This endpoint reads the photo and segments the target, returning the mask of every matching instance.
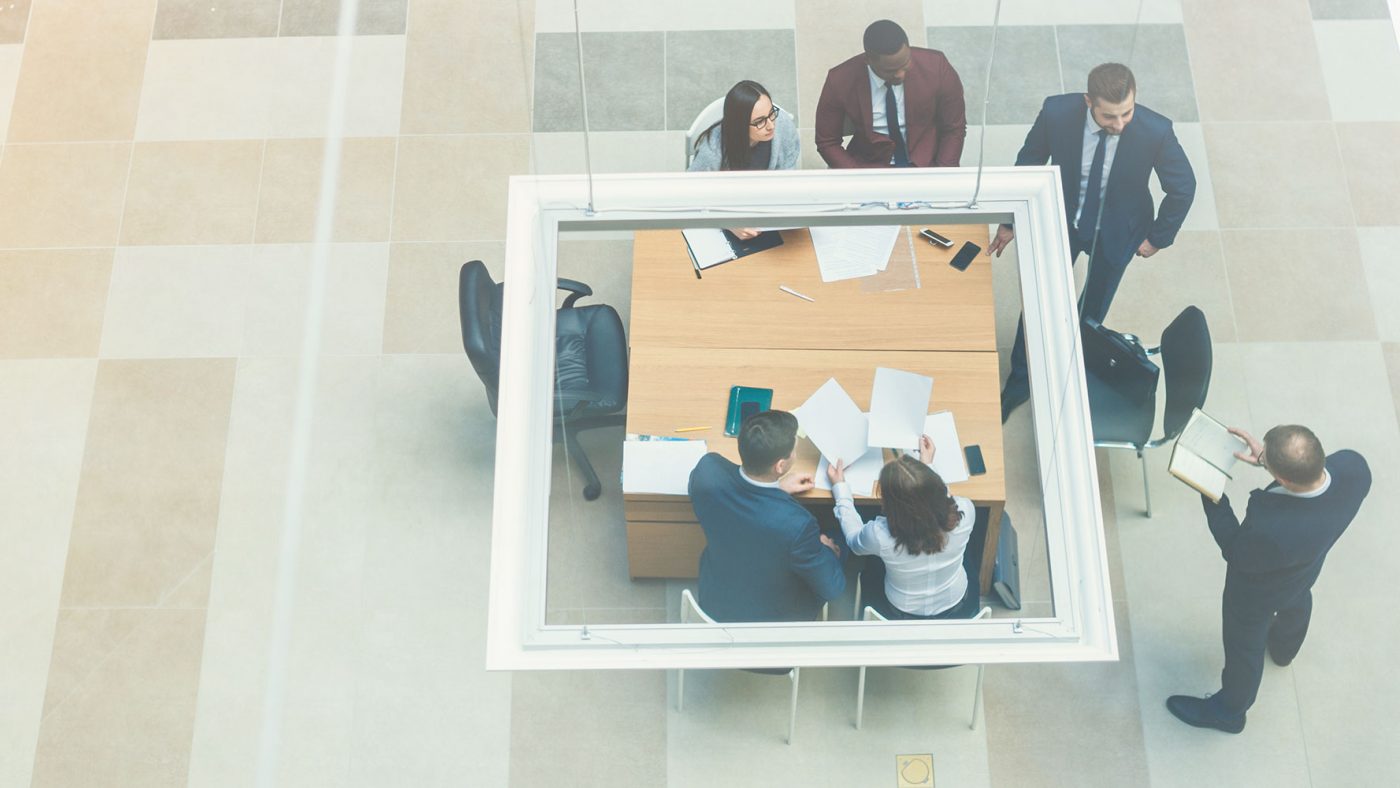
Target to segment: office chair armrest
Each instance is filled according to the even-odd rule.
[[[557,289],[569,291],[570,295],[564,301],[562,308],[569,308],[573,306],[576,301],[583,297],[593,295],[592,289],[587,285],[581,282],[574,280],[561,277],[557,279]]]

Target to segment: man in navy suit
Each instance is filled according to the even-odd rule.
[[[1091,268],[1081,301],[1081,317],[1103,321],[1126,268],[1135,255],[1147,258],[1173,243],[1194,198],[1196,182],[1192,168],[1174,134],[1171,120],[1135,102],[1135,81],[1130,69],[1120,64],[1106,62],[1089,73],[1086,94],[1066,94],[1047,98],[1017,157],[1016,165],[1044,165],[1048,160],[1060,168],[1068,222],[1072,261],[1082,252],[1091,254]],[[1002,393],[1003,420],[1029,397],[1023,323],[1018,328],[1011,359],[1011,372]],[[1003,224],[986,253],[999,255],[1014,237],[1012,226]],[[1155,214],[1148,177],[1155,170],[1166,197]]]
[[[1222,628],[1225,656],[1220,691],[1203,698],[1175,694],[1166,701],[1169,711],[1188,724],[1237,734],[1244,729],[1247,709],[1253,704],[1261,681],[1265,651],[1277,666],[1287,666],[1296,656],[1306,635],[1312,609],[1311,588],[1318,577],[1328,551],[1350,524],[1371,487],[1372,476],[1365,460],[1355,451],[1341,450],[1327,457],[1314,433],[1304,426],[1280,425],[1266,433],[1262,445],[1242,429],[1230,430],[1247,443],[1247,451],[1236,454],[1241,459],[1267,469],[1275,480],[1264,489],[1252,491],[1244,521],[1238,520],[1226,496],[1218,504],[1203,496],[1206,521],[1228,564],[1222,606]]]
[[[790,474],[796,445],[797,418],[786,411],[765,411],[745,419],[737,440],[742,467],[713,452],[702,458],[690,475],[688,492],[707,541],[699,566],[699,604],[713,619],[723,622],[784,621],[815,620],[824,603],[842,593],[846,584],[839,548],[831,538],[821,534],[814,516],[791,496],[814,487],[812,474]]]

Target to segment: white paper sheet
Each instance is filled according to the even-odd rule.
[[[734,251],[722,230],[710,228],[694,228],[681,231],[699,268],[705,269],[721,263],[737,259]]]
[[[656,441],[624,441],[623,447],[622,488],[625,493],[649,493],[683,495],[687,494],[690,473],[701,458],[706,454],[707,446],[704,440],[690,440],[678,441],[660,440]]]
[[[922,433],[929,435],[934,444],[935,452],[932,464],[932,468],[946,484],[954,484],[966,481],[970,478],[962,445],[958,436],[952,411],[943,411],[926,415]]]
[[[844,468],[845,478],[854,495],[869,497],[873,495],[874,486],[884,465],[883,451],[869,451],[853,464]],[[820,460],[816,473],[816,485],[819,489],[828,490],[833,489],[827,474],[830,463],[824,457]]]
[[[867,452],[867,417],[834,378],[830,378],[800,406],[794,412],[802,429],[824,457],[834,460],[843,460],[850,465]]]
[[[930,399],[933,381],[931,377],[896,369],[879,367],[875,372],[871,398],[870,425],[867,439],[868,445],[898,449],[917,449]]]
[[[811,227],[810,231],[823,282],[829,282],[871,275],[886,268],[901,228],[896,225],[882,226],[842,227]]]

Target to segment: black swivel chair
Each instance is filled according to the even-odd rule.
[[[593,295],[591,288],[580,282],[559,277],[556,287],[569,293],[556,314],[556,338],[554,395],[555,441],[563,441],[585,479],[584,498],[594,500],[601,494],[601,483],[578,441],[577,433],[591,428],[624,425],[628,382],[627,344],[621,320],[614,307],[603,305],[574,306],[581,297]],[[488,402],[494,416],[497,412],[504,283],[495,283],[483,263],[477,260],[464,263],[459,276],[459,301],[463,342],[467,356],[486,389]]]
[[[1114,449],[1129,449],[1135,451],[1142,464],[1147,515],[1152,515],[1145,451],[1170,443],[1178,437],[1195,409],[1203,406],[1208,392],[1213,360],[1210,333],[1203,313],[1196,306],[1189,306],[1176,317],[1163,333],[1160,347],[1145,349],[1147,356],[1160,355],[1166,387],[1162,437],[1149,439],[1155,417],[1156,397],[1133,400],[1122,395],[1122,389],[1106,384],[1091,372],[1086,372],[1095,446]],[[1143,346],[1136,337],[1124,334],[1125,338],[1139,348]]]

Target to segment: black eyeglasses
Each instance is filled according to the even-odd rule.
[[[750,124],[753,128],[760,128],[767,124],[774,123],[779,114],[779,109],[775,106],[767,115],[751,121]]]

